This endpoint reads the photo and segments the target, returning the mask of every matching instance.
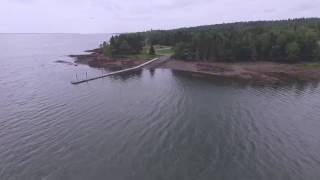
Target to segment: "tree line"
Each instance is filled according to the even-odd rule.
[[[117,57],[127,55],[135,54],[139,54],[142,50],[145,44],[144,41],[144,37],[141,35],[137,33],[132,33],[134,34],[121,34],[116,36],[112,36],[110,39],[109,43],[105,42],[100,46],[103,50],[104,55],[105,55],[109,57]]]
[[[287,62],[313,61],[320,60],[320,48],[319,44],[320,36],[320,18],[294,19],[276,21],[266,21],[244,22],[223,24],[203,26],[170,30],[155,30],[144,32],[123,34],[111,38],[110,43],[105,43],[104,48],[108,55],[117,55],[135,53],[140,53],[144,45],[148,44],[151,45],[156,44],[170,46],[174,47],[174,57],[178,59],[200,61],[219,61],[226,62],[249,61],[264,61]]]

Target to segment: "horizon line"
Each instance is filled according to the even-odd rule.
[[[90,33],[72,32],[11,32],[0,32],[0,34],[81,34],[85,35],[88,34],[122,34],[139,32],[143,32],[155,30],[171,30],[187,28],[197,27],[215,25],[230,24],[237,23],[241,23],[260,22],[267,22],[284,21],[293,20],[312,19],[320,19],[320,17],[310,16],[312,17],[303,17],[287,18],[271,19],[267,19],[261,20],[263,19],[251,20],[247,20],[233,21],[216,23],[208,24],[210,23],[199,25],[184,26],[178,27],[166,28],[160,29],[162,28],[152,28],[148,30],[131,31],[117,32],[96,32]]]

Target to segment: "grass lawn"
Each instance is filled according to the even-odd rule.
[[[164,56],[170,56],[174,54],[173,48],[170,46],[165,46],[155,45],[154,47],[157,55]]]
[[[140,54],[135,55],[131,55],[127,56],[127,58],[140,59],[144,60],[148,60],[159,57],[164,56],[169,56],[173,55],[173,48],[169,46],[155,45],[154,46],[154,50],[155,48],[156,54],[154,55],[150,55],[149,52],[150,46],[145,46]]]
[[[305,67],[318,68],[320,68],[320,63],[308,63],[304,64]]]

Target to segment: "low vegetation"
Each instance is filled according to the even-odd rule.
[[[316,68],[320,68],[320,63],[308,63],[304,64],[305,67]]]

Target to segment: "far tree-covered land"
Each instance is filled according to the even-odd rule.
[[[153,49],[155,45],[169,47],[173,47],[173,56],[178,59],[198,61],[225,62],[254,61],[294,62],[311,61],[320,61],[320,48],[319,44],[320,38],[320,18],[309,18],[305,19],[298,19],[275,21],[263,21],[232,23],[185,28],[170,30],[154,30],[145,32],[122,34],[112,37],[109,43],[104,43],[102,46],[104,54],[110,57],[117,57],[141,54],[147,46],[150,55],[156,55],[157,51]]]

